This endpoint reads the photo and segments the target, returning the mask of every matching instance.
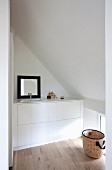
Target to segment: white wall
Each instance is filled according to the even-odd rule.
[[[83,113],[83,129],[93,129],[100,130],[100,121],[98,112],[87,108],[84,108]]]
[[[90,99],[84,99],[84,108],[89,108],[87,109],[93,110],[100,113],[105,115],[105,101],[96,100]]]
[[[89,99],[84,99],[84,103],[83,107],[84,105],[83,116],[83,129],[94,129],[99,130],[103,132],[105,135],[105,101],[101,101]]]
[[[35,55],[49,70],[54,76],[72,95],[83,96],[83,97],[98,100],[105,100],[105,34],[105,0],[55,0],[57,1],[47,0],[36,1],[34,0],[23,0],[19,1],[11,0],[11,23],[17,34],[24,42],[28,47]]]
[[[13,105],[12,107],[13,103],[13,87],[14,89],[13,83],[14,79],[13,72],[14,59],[13,56],[14,58],[13,54],[14,50],[13,45],[13,33],[10,33],[10,50],[9,65],[9,166],[11,167],[13,163],[13,158],[12,160],[13,156],[12,141],[12,115]]]
[[[18,35],[14,35],[14,72],[15,76],[14,91],[14,97],[16,100],[17,96],[17,75],[40,75],[41,77],[41,88],[42,98],[46,98],[49,91],[53,91],[57,96],[58,97],[59,97],[63,95],[65,96],[69,96],[69,95],[66,91],[52,75],[39,61],[31,52],[22,41],[23,40],[19,40],[21,39],[16,36]]]
[[[8,170],[8,67],[9,49],[9,0],[3,0],[1,1],[0,2],[0,170]]]
[[[106,21],[105,23],[106,37],[105,36],[106,40],[106,134],[107,138],[106,145],[107,149],[106,150],[106,170],[111,170],[112,168],[112,0],[106,0],[105,3],[106,1],[105,6],[106,4],[105,10],[106,16],[105,21]]]

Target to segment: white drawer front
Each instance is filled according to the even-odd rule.
[[[49,134],[48,132],[49,139],[50,141],[54,140],[58,140],[65,139],[73,138],[81,136],[82,127],[81,123],[81,119],[79,118],[77,119],[66,120],[51,122],[49,122],[48,126],[48,130]]]
[[[31,108],[32,106],[32,109],[30,115],[30,123],[46,122],[48,121],[47,104],[45,103],[41,103],[43,104],[32,104]]]
[[[30,119],[31,107],[28,106],[30,105],[25,104],[22,104],[18,105],[18,109],[17,107],[18,111],[17,115],[18,119],[18,125],[21,125],[30,124]]]
[[[18,105],[18,125],[23,125],[27,124],[40,122],[44,122],[48,121],[47,105],[48,104],[44,104],[45,103],[41,104],[24,104]]]
[[[76,118],[80,117],[81,110],[81,106],[79,105],[81,105],[79,101],[75,101],[77,102],[71,102],[55,103],[49,104],[48,107],[49,121],[61,120],[66,119]]]
[[[46,129],[48,129],[47,125],[48,127],[47,123],[36,123],[38,124],[34,124],[30,125],[30,132],[31,144],[40,143],[46,142],[48,139],[48,132],[47,134],[48,130]]]
[[[26,146],[30,144],[30,129],[29,125],[25,125],[23,126],[19,126],[18,129],[18,146]]]

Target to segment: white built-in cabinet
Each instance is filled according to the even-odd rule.
[[[105,114],[100,113],[97,111],[91,109],[85,108],[83,110],[83,129],[93,129],[98,130],[104,133],[104,135],[106,131],[105,126]]]
[[[77,136],[81,136],[82,126],[82,116],[83,104],[81,100],[71,100],[69,101],[44,102],[30,103],[14,103],[13,112],[13,146],[15,149],[28,147],[29,146],[38,145],[46,143],[65,139],[79,137]]]

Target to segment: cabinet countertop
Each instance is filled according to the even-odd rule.
[[[21,104],[20,103],[22,104],[23,103],[29,103],[27,104],[32,103],[47,103],[60,102],[67,102],[72,101],[70,102],[75,101],[80,101],[84,99],[79,99],[71,97],[67,97],[63,99],[58,98],[56,99],[48,99],[44,98],[38,99],[18,99],[14,100],[15,105],[17,103]]]

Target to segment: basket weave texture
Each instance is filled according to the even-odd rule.
[[[104,135],[102,132],[95,130],[87,129],[89,130],[85,130],[82,132],[83,142],[83,146],[85,154],[86,154],[91,157],[94,158],[99,158],[101,157],[103,152],[102,153],[102,149],[98,146],[96,146],[96,142],[100,142],[98,143],[102,146],[103,145],[103,141]]]

